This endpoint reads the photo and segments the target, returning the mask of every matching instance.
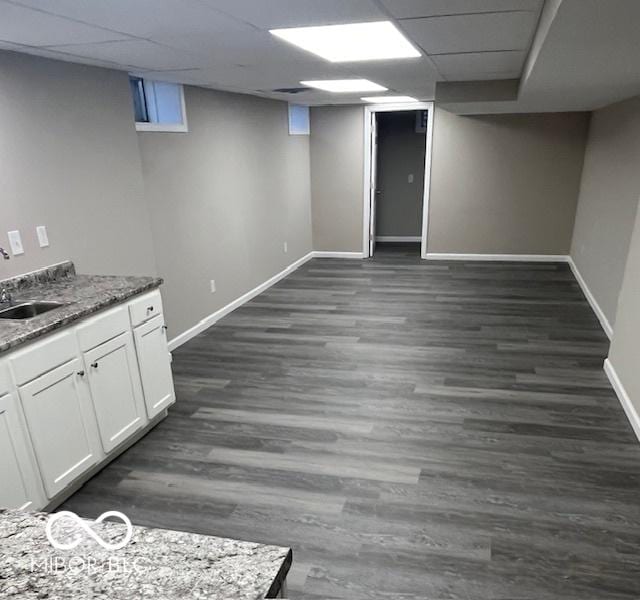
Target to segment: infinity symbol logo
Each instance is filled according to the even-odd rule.
[[[63,519],[67,519],[71,521],[79,527],[90,537],[105,549],[113,551],[123,548],[131,539],[133,532],[133,527],[129,518],[121,512],[117,511],[108,511],[99,516],[93,523],[83,520],[74,513],[70,511],[61,511],[50,516],[45,529],[48,540],[53,547],[60,550],[70,550],[75,548],[82,542],[83,536],[79,535],[70,542],[59,542],[54,538],[52,530],[55,523]],[[126,535],[122,540],[116,543],[111,543],[102,539],[91,529],[91,525],[100,523],[109,517],[115,517],[121,520],[126,526]]]

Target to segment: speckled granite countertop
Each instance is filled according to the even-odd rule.
[[[49,514],[0,510],[0,597],[25,599],[105,599],[152,598],[156,600],[173,600],[195,598],[202,600],[255,600],[273,596],[278,593],[291,565],[292,558],[291,549],[160,529],[134,527],[130,542],[120,549],[108,550],[99,545],[84,528],[72,519],[62,518],[52,527],[52,536],[55,542],[68,542],[76,538],[82,541],[72,550],[56,550],[48,541],[45,529]],[[113,543],[121,541],[127,532],[125,526],[119,523],[84,521],[102,541]]]
[[[4,288],[13,295],[13,305],[23,301],[46,300],[61,301],[65,305],[27,320],[0,320],[0,354],[19,345],[65,326],[74,321],[103,309],[124,301],[133,296],[160,286],[164,280],[154,277],[138,277],[77,275],[73,263],[65,262],[20,276],[0,281],[0,290]]]

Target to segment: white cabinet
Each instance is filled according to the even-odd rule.
[[[132,335],[126,332],[84,353],[84,362],[103,450],[108,453],[139,430],[146,422],[145,410]]]
[[[30,451],[29,441],[22,422],[15,396],[9,392],[0,396],[0,507],[26,510],[39,508],[42,503],[42,494],[38,475],[34,468]]]
[[[158,419],[175,398],[160,292],[154,290],[129,301],[97,313],[72,326],[25,345],[0,357],[0,506],[38,510],[61,503],[76,486],[133,442],[137,435],[151,426],[150,419]]]
[[[88,389],[84,381],[86,374],[80,358],[76,358],[19,387],[19,391],[28,429],[44,486],[48,497],[54,496],[90,467],[98,462],[102,455],[97,443],[97,432]]]
[[[171,360],[166,338],[166,328],[162,315],[158,315],[134,329],[135,342],[148,418],[153,418],[175,402],[175,395],[170,364]]]

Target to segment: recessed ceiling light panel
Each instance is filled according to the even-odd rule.
[[[330,92],[341,93],[379,92],[389,89],[366,79],[341,79],[339,80],[323,80],[301,81],[300,84],[310,87]]]
[[[360,99],[368,103],[402,103],[417,102],[418,100],[412,97],[406,96],[374,96],[370,97],[363,97]]]
[[[272,34],[288,42],[334,63],[366,61],[420,57],[420,53],[396,27],[388,20],[378,22],[346,24],[339,25],[304,27],[269,30]]]

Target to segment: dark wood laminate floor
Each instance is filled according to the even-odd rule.
[[[295,563],[290,578],[290,598],[594,600],[640,598],[640,447],[601,368],[609,344],[566,264],[422,262],[411,252],[390,248],[365,261],[315,259],[175,352],[174,367],[178,402],[164,422],[87,484],[63,506],[92,518],[109,509],[122,509],[136,523],[293,546]]]

